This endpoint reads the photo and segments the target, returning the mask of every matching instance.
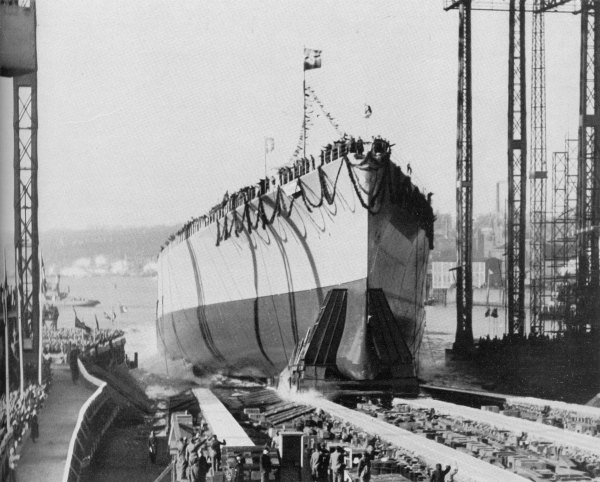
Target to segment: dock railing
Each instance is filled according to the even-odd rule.
[[[119,407],[112,401],[107,383],[95,377],[88,372],[82,362],[78,359],[79,370],[87,384],[97,387],[95,391],[81,407],[76,424],[71,437],[63,474],[62,482],[72,482],[79,481],[83,470],[89,463],[97,447],[99,441],[115,419],[119,411]],[[93,422],[97,419],[101,419],[100,426]]]
[[[162,482],[175,481],[175,472],[174,467],[175,463],[173,460],[154,481],[155,482]]]

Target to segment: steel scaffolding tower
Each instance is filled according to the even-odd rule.
[[[525,290],[525,230],[526,208],[526,155],[527,149],[526,84],[525,75],[526,71],[525,56],[525,0],[519,0],[519,9],[516,8],[516,0],[511,0],[509,15],[509,92],[508,115],[508,174],[507,257],[508,313],[508,334],[524,336],[525,320],[524,304]]]
[[[16,253],[16,262],[18,277],[19,307],[23,328],[24,348],[36,351],[33,346],[40,316],[39,303],[40,282],[39,278],[38,233],[37,210],[38,206],[37,173],[37,96],[36,73],[14,77],[14,143],[15,147],[14,166],[14,205],[15,209],[14,234]]]
[[[561,332],[563,328],[563,321],[565,317],[565,310],[561,307],[558,294],[562,286],[561,273],[565,269],[568,258],[566,250],[566,240],[569,234],[568,229],[567,214],[565,210],[567,194],[567,180],[569,169],[569,161],[567,152],[554,152],[552,156],[552,204],[554,216],[551,221],[551,249],[549,263],[550,276],[549,280],[551,288],[549,301],[548,305],[554,308],[550,316],[553,324],[559,324],[557,331]]]
[[[534,63],[533,82],[536,87],[533,98],[534,118],[531,125],[536,137],[534,144],[534,162],[532,176],[532,223],[536,232],[533,240],[539,248],[539,257],[533,261],[537,271],[536,277],[534,309],[537,314],[531,329],[535,332],[543,331],[539,317],[544,290],[543,279],[544,273],[543,250],[544,244],[545,188],[545,141],[544,35],[543,12],[577,13],[582,0],[518,0],[505,0],[445,0],[444,5],[445,10],[460,8],[459,50],[465,49],[464,12],[468,10],[469,56],[459,56],[459,96],[458,111],[459,123],[457,147],[457,237],[458,262],[457,291],[457,336],[455,345],[472,331],[471,322],[472,286],[464,279],[472,273],[465,273],[466,266],[470,271],[471,259],[471,239],[465,239],[467,227],[472,223],[472,179],[465,183],[464,171],[472,172],[471,145],[467,154],[460,151],[465,130],[461,123],[465,116],[467,102],[461,92],[461,81],[468,73],[470,94],[470,22],[472,10],[509,11],[509,76],[508,153],[509,187],[507,265],[508,305],[508,332],[512,335],[523,335],[525,331],[524,288],[525,276],[525,258],[527,147],[526,116],[525,45],[524,31],[525,11],[534,13],[533,51]],[[470,142],[471,123],[469,98],[469,110],[468,129]],[[465,204],[465,199],[469,199],[469,209]]]
[[[598,225],[600,213],[600,203],[598,175],[598,166],[600,153],[599,136],[600,119],[598,115],[599,99],[600,64],[597,54],[600,44],[600,23],[596,18],[596,11],[600,4],[597,0],[582,0],[581,11],[580,102],[579,108],[580,120],[578,135],[579,144],[577,201],[577,245],[578,259],[577,282],[577,310],[578,330],[584,332],[590,330],[598,332],[599,282],[599,264]]]
[[[553,308],[550,314],[553,323],[552,332],[557,333],[564,333],[567,327],[572,324],[572,309],[575,301],[573,288],[574,288],[575,275],[572,271],[576,250],[576,237],[575,232],[577,199],[576,195],[577,179],[576,169],[577,163],[577,139],[572,139],[565,142],[566,151],[553,153],[552,202],[554,217],[551,222],[551,253],[549,266],[550,274],[549,278],[551,289],[551,294],[549,306]]]
[[[472,186],[473,179],[472,172],[472,106],[471,83],[471,0],[465,0],[459,4],[459,67],[457,101],[458,110],[457,115],[456,170],[457,179],[456,190],[457,218],[457,327],[454,350],[464,352],[470,350],[473,345],[472,320]]]
[[[541,10],[542,0],[534,0],[534,12],[532,16],[532,42],[531,109],[530,201],[530,332],[544,334],[544,322],[541,318],[541,313],[544,307],[545,279],[546,219],[546,181],[547,177],[546,156],[546,99],[545,76],[545,25],[544,14]]]
[[[36,13],[34,1],[21,0],[0,3],[0,30],[3,34],[0,38],[0,75],[13,78],[14,180],[14,228],[15,260],[17,279],[18,305],[17,310],[22,332],[24,358],[29,365],[37,366],[38,382],[41,382],[41,329],[40,290],[38,244],[37,135],[38,120],[37,115],[37,68],[36,45]]]

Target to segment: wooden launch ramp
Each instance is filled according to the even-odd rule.
[[[343,420],[368,433],[376,434],[383,440],[397,447],[415,455],[432,467],[438,463],[444,465],[458,466],[459,470],[453,479],[458,482],[524,482],[525,478],[467,454],[423,437],[371,416],[343,406],[320,397],[310,396],[306,394],[290,394],[290,400],[320,409],[335,417]]]
[[[502,429],[517,433],[526,432],[530,438],[549,442],[554,444],[568,446],[583,450],[600,457],[600,442],[598,438],[536,422],[472,408],[427,398],[428,399],[395,399],[401,403],[416,407],[429,409],[433,408],[437,413],[466,418],[479,422],[489,424]]]
[[[216,435],[219,440],[225,440],[228,447],[249,447],[255,445],[242,427],[238,423],[230,412],[223,404],[209,389],[203,388],[196,388],[191,390],[198,401],[202,415],[209,427],[212,433]]]

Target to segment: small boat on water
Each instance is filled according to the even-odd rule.
[[[60,306],[67,307],[71,306],[74,307],[93,307],[101,303],[100,301],[95,299],[79,298],[75,298],[67,297],[69,298],[61,299],[54,301],[46,299],[56,306]]]
[[[57,277],[57,280],[53,287],[50,285],[45,277],[43,281],[43,288],[45,300],[48,303],[55,306],[70,307],[92,307],[97,305],[101,302],[99,300],[76,297],[72,297],[70,294],[70,287],[68,287],[66,292],[61,291],[60,282],[60,273]]]

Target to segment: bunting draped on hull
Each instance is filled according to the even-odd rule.
[[[271,376],[279,374],[293,356],[294,349],[315,322],[329,289],[339,288],[347,290],[345,322],[336,357],[337,369],[352,380],[372,380],[383,376],[381,358],[369,327],[368,290],[382,290],[398,327],[382,335],[398,345],[407,346],[413,356],[420,342],[424,320],[424,301],[428,256],[433,240],[433,213],[426,199],[390,160],[390,144],[377,140],[365,158],[346,152],[317,168],[308,161],[305,172],[233,207],[221,217],[188,232],[179,241],[170,243],[160,254],[158,264],[157,332],[160,346],[173,358],[182,358],[202,369],[222,371],[236,375]]]

